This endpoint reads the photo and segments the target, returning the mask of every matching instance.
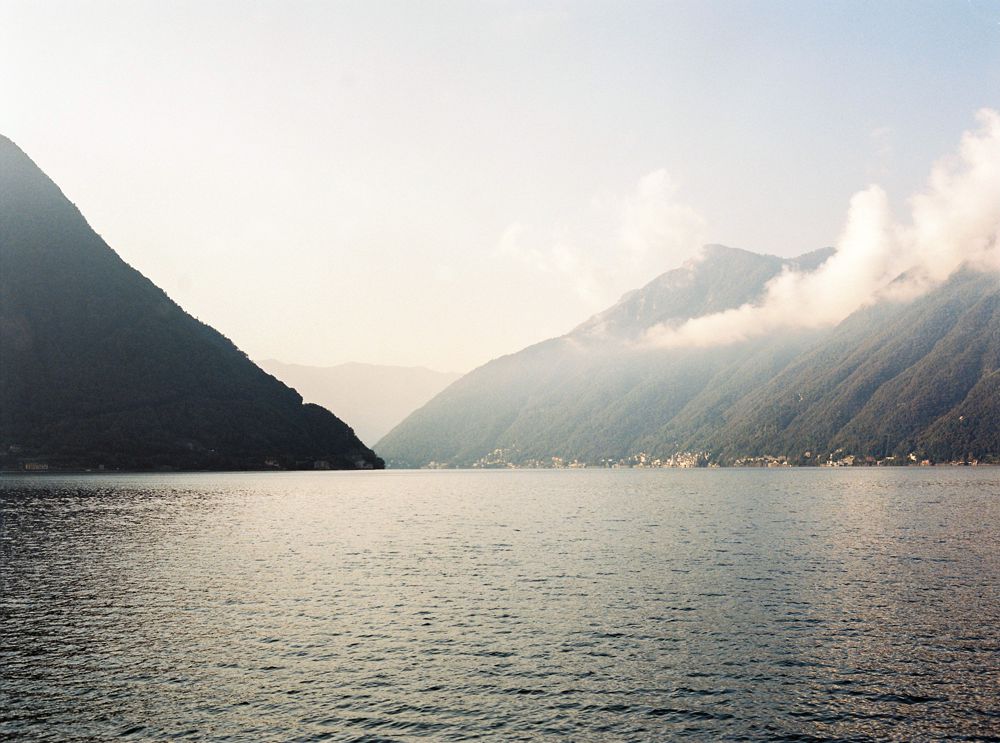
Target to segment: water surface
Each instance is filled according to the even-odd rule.
[[[1000,728],[1000,469],[923,468],[899,470],[533,471],[220,474],[0,478],[0,738],[32,740],[158,739],[277,740],[665,740],[999,740]]]

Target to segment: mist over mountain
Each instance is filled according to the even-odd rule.
[[[256,366],[224,336],[184,312],[165,293],[122,260],[90,227],[59,189],[12,141],[0,136],[0,458],[0,465],[69,467],[231,469],[275,467],[372,468],[383,464],[343,421],[319,405],[304,404],[300,395]]]
[[[641,341],[650,328],[721,312],[751,302],[760,296],[765,285],[786,270],[811,272],[833,255],[833,248],[823,248],[792,259],[785,259],[769,255],[760,255],[720,245],[706,245],[698,257],[687,262],[679,269],[666,272],[643,287],[627,294],[609,309],[595,315],[573,330],[569,336],[584,343],[587,339],[630,341]]]
[[[377,446],[392,466],[477,466],[550,464],[655,461],[732,463],[754,457],[780,457],[802,464],[856,457],[945,460],[996,457],[1000,452],[1000,282],[997,273],[961,270],[936,288],[911,301],[885,301],[859,309],[833,328],[787,326],[744,342],[664,348],[641,342],[651,327],[680,326],[690,319],[763,300],[771,281],[791,270],[809,276],[833,256],[829,248],[789,260],[710,245],[701,259],[664,274],[565,335],[490,362],[462,378],[388,434]]]
[[[1000,366],[1000,113],[985,108],[978,114],[979,128],[964,134],[956,154],[935,164],[923,190],[909,198],[909,221],[897,222],[884,191],[875,185],[855,194],[836,246],[788,260],[708,245],[699,258],[661,276],[566,334],[485,365],[461,379],[387,435],[378,445],[392,463],[407,466],[638,462],[737,463],[750,460],[807,463],[822,462],[1000,459],[1000,410],[996,393]]]
[[[362,441],[373,444],[415,410],[423,405],[450,384],[460,378],[461,374],[440,372],[421,367],[408,367],[368,364],[352,362],[328,367],[288,364],[272,359],[257,362],[261,368],[295,389],[307,400],[336,411],[350,421],[356,433]]]

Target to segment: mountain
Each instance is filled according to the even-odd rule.
[[[1000,282],[995,274],[961,271],[939,288],[909,303],[884,303],[858,311],[826,335],[823,340],[729,410],[729,423],[707,442],[726,457],[743,451],[762,452],[761,440],[773,449],[786,452],[842,451],[859,456],[906,458],[911,452],[937,461],[994,457],[1000,454],[1000,395],[994,394],[1000,383]]]
[[[740,306],[757,298],[761,293],[765,284],[785,269],[808,271],[814,270],[833,254],[832,248],[824,248],[790,259],[753,253],[720,245],[706,245],[700,258],[685,263],[681,268],[666,272],[640,289],[627,294],[609,309],[594,316],[573,330],[568,336],[578,339],[590,337],[636,340],[650,328],[661,323],[696,317]]]
[[[857,312],[833,329],[783,332],[751,342],[706,348],[653,349],[637,342],[650,327],[736,307],[760,297],[767,282],[787,267],[810,272],[833,253],[828,248],[789,260],[711,245],[700,259],[663,275],[566,334],[493,361],[462,378],[390,432],[377,446],[392,466],[475,466],[552,464],[553,458],[592,464],[651,460],[730,464],[753,457],[781,457],[799,464],[856,456],[951,459],[996,457],[1000,452],[1000,376],[1000,286],[995,275],[962,271],[941,287],[908,304],[883,303]]]
[[[186,313],[155,285],[129,266],[97,235],[59,189],[10,139],[0,139],[0,466],[216,469],[283,467],[376,468],[384,465],[344,422],[319,405],[304,404],[300,395],[253,364],[237,347],[219,333]]]
[[[352,422],[355,431],[362,441],[374,443],[405,418],[461,376],[460,374],[439,372],[420,367],[407,367],[351,363],[328,367],[317,367],[284,363],[271,359],[257,362],[261,368],[300,392],[305,399],[339,412]]]

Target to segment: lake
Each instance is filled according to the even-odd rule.
[[[692,740],[1000,740],[1000,468],[758,470],[409,471],[0,477],[0,738],[17,740],[196,739],[263,741],[463,739],[609,741]]]

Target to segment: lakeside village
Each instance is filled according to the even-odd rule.
[[[710,451],[689,451],[677,452],[666,458],[655,457],[645,452],[641,452],[619,459],[603,459],[590,463],[577,459],[569,460],[556,456],[544,459],[521,459],[516,450],[498,448],[473,463],[470,467],[478,469],[567,469],[600,468],[699,468],[741,467],[762,468],[793,467],[861,467],[916,466],[982,466],[996,463],[986,461],[970,456],[962,460],[936,461],[912,452],[905,457],[887,456],[880,458],[847,454],[842,448],[823,456],[806,450],[796,461],[786,456],[774,456],[770,455],[741,457],[724,464],[712,460]],[[454,466],[446,463],[430,462],[423,469],[446,469]]]
[[[679,451],[666,458],[655,457],[643,451],[620,459],[606,458],[591,462],[553,456],[545,459],[523,458],[516,449],[498,449],[470,464],[472,469],[582,469],[586,468],[631,469],[680,468],[684,469],[733,467],[752,468],[807,467],[970,466],[998,466],[1000,462],[995,458],[980,459],[970,456],[962,460],[937,461],[912,453],[905,457],[887,456],[880,458],[847,454],[841,448],[824,456],[807,451],[796,460],[783,455],[746,456],[723,462],[715,461],[709,451]],[[0,472],[19,472],[42,473],[54,471],[85,472],[118,471],[117,467],[106,467],[102,464],[93,467],[61,466],[36,457],[26,457],[8,461],[0,455]],[[252,470],[333,470],[330,462],[324,460],[310,461],[282,462],[269,457],[261,466],[246,468]],[[460,465],[431,461],[420,469],[462,469]],[[162,466],[149,469],[162,472],[178,471],[178,467]],[[371,464],[358,460],[355,464],[357,469],[372,469]],[[9,447],[17,455],[21,447]]]

